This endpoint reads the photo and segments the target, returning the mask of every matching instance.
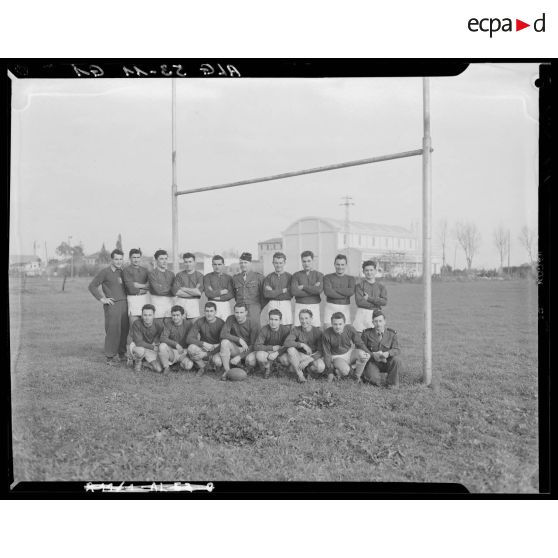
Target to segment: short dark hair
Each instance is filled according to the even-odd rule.
[[[142,308],[142,314],[144,310],[152,310],[154,314],[155,312],[155,306],[151,304],[145,304]]]
[[[173,305],[171,309],[171,313],[179,311],[183,316],[184,314],[184,309],[182,306],[178,305]]]
[[[305,257],[311,257],[313,260],[314,258],[314,254],[312,251],[308,250],[301,252],[301,259]]]
[[[307,308],[303,308],[305,309],[300,310],[299,314],[299,318],[302,313],[307,313],[312,319],[313,315],[313,314],[311,310]]]
[[[195,254],[188,252],[187,252],[183,254],[183,260],[189,258],[196,259]]]
[[[129,257],[130,259],[133,255],[138,254],[141,256],[142,256],[142,253],[140,249],[136,248],[132,248],[129,252]]]
[[[111,259],[113,259],[115,255],[119,255],[124,256],[124,254],[122,250],[118,249],[113,249],[110,255]]]
[[[334,260],[334,262],[338,260],[344,260],[346,262],[348,261],[346,255],[342,254],[337,254]]]
[[[158,258],[159,257],[163,255],[168,255],[167,251],[160,249],[156,251],[154,255],[154,259],[157,260]]]
[[[247,312],[247,305],[245,303],[241,302],[237,302],[234,306],[234,309],[239,308],[244,308]]]
[[[369,266],[373,266],[376,270],[377,266],[377,264],[375,261],[371,260],[367,260],[362,263],[362,270],[364,271],[365,268]]]
[[[212,257],[212,262],[219,261],[223,262],[224,264],[224,258],[220,255],[216,255]]]
[[[331,322],[336,319],[342,319],[344,323],[345,321],[346,323],[346,318],[343,312],[336,312],[332,314],[331,318]]]
[[[287,259],[285,254],[281,252],[275,252],[273,255],[272,259],[284,259],[286,262],[286,258]]]
[[[277,309],[273,309],[269,311],[268,316],[271,317],[272,315],[276,315],[279,316],[280,319],[282,319],[282,313]]]
[[[207,301],[209,302],[206,302],[204,308],[212,308],[216,310],[217,310],[217,307],[215,303],[211,301]]]

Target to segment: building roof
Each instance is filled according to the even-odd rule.
[[[282,238],[280,237],[273,237],[275,238],[266,239],[268,240],[259,241],[258,244],[271,243],[282,243]]]
[[[414,238],[415,234],[410,230],[404,227],[392,225],[351,221],[350,224],[350,234],[365,234],[379,236],[386,236],[410,238]],[[319,220],[330,225],[330,227],[340,232],[345,231],[345,222],[341,219],[328,218],[313,216],[306,216],[290,224],[287,230],[300,221],[315,220]]]
[[[32,255],[10,255],[9,260],[9,265],[21,265],[33,262],[41,261],[40,257]]]

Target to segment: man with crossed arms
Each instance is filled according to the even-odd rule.
[[[224,272],[224,261],[223,257],[219,255],[215,255],[212,259],[212,264],[213,272],[204,276],[203,284],[205,293],[209,301],[213,302],[216,307],[216,314],[220,319],[225,320],[232,315],[231,311],[230,300],[234,298],[234,286],[232,277]]]
[[[168,263],[168,253],[164,250],[157,250],[154,255],[156,264],[154,269],[148,273],[149,287],[151,295],[151,303],[155,308],[155,319],[160,322],[165,318],[171,317],[171,309],[173,305],[173,300],[172,285],[175,277],[173,272],[167,269]]]
[[[275,270],[264,278],[262,295],[267,303],[261,314],[261,322],[263,326],[270,322],[268,319],[271,310],[275,309],[279,310],[282,316],[282,324],[289,325],[293,323],[291,298],[292,296],[290,291],[291,283],[291,274],[285,271],[286,255],[280,252],[276,252],[273,256],[272,262]]]
[[[217,316],[217,308],[215,302],[209,301],[205,303],[204,316],[195,321],[187,337],[188,351],[189,358],[191,359],[198,369],[196,376],[200,377],[204,373],[207,362],[211,359],[216,368],[221,368],[222,362],[219,353],[221,342],[220,335],[224,325],[224,321]]]
[[[184,270],[176,274],[172,287],[172,292],[175,296],[175,304],[182,306],[185,311],[185,318],[189,321],[200,317],[200,307],[199,309],[201,295],[203,291],[203,274],[195,270],[195,254],[187,252],[183,254]]]
[[[269,323],[260,330],[254,344],[254,352],[250,353],[246,358],[246,362],[247,366],[254,367],[258,366],[264,373],[264,378],[269,378],[271,371],[271,362],[277,361],[283,365],[288,366],[289,362],[285,349],[283,345],[291,330],[290,326],[281,324],[283,314],[277,309],[273,309],[269,311],[268,319]]]
[[[313,325],[317,327],[321,327],[320,314],[321,293],[323,290],[323,274],[313,269],[313,264],[314,254],[310,251],[305,251],[301,253],[301,260],[303,269],[293,274],[291,281],[291,293],[295,298],[295,313],[294,326],[300,326],[299,316],[300,310],[307,309],[311,311]]]
[[[324,330],[331,325],[331,317],[334,313],[339,312],[343,313],[346,318],[346,323],[350,325],[350,298],[354,295],[355,287],[355,278],[345,273],[347,262],[347,257],[342,254],[338,254],[334,262],[335,272],[324,276],[323,283],[327,302],[324,311]]]
[[[220,335],[221,340],[220,351],[220,357],[224,370],[221,380],[226,380],[226,374],[230,369],[230,365],[236,366],[249,354],[258,334],[259,328],[248,318],[246,304],[236,302],[234,309],[234,315],[227,318]]]

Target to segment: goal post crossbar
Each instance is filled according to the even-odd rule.
[[[278,174],[226,183],[208,186],[185,190],[176,191],[175,196],[228,188],[251,184],[283,179],[299,176],[352,167],[390,160],[423,155],[423,149],[409,151],[379,156],[361,159],[345,162]]]

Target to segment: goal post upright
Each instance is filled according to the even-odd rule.
[[[173,270],[176,274],[179,271],[178,238],[178,208],[177,185],[176,160],[176,78],[172,78],[172,107],[171,111],[172,125],[172,197],[172,248]]]
[[[422,271],[424,295],[423,296],[424,334],[423,357],[423,381],[428,387],[432,382],[432,349],[431,280],[432,271],[431,258],[432,217],[431,206],[431,147],[430,124],[430,90],[429,77],[423,77],[423,138],[422,161],[422,206],[423,211],[422,250],[423,267]]]

